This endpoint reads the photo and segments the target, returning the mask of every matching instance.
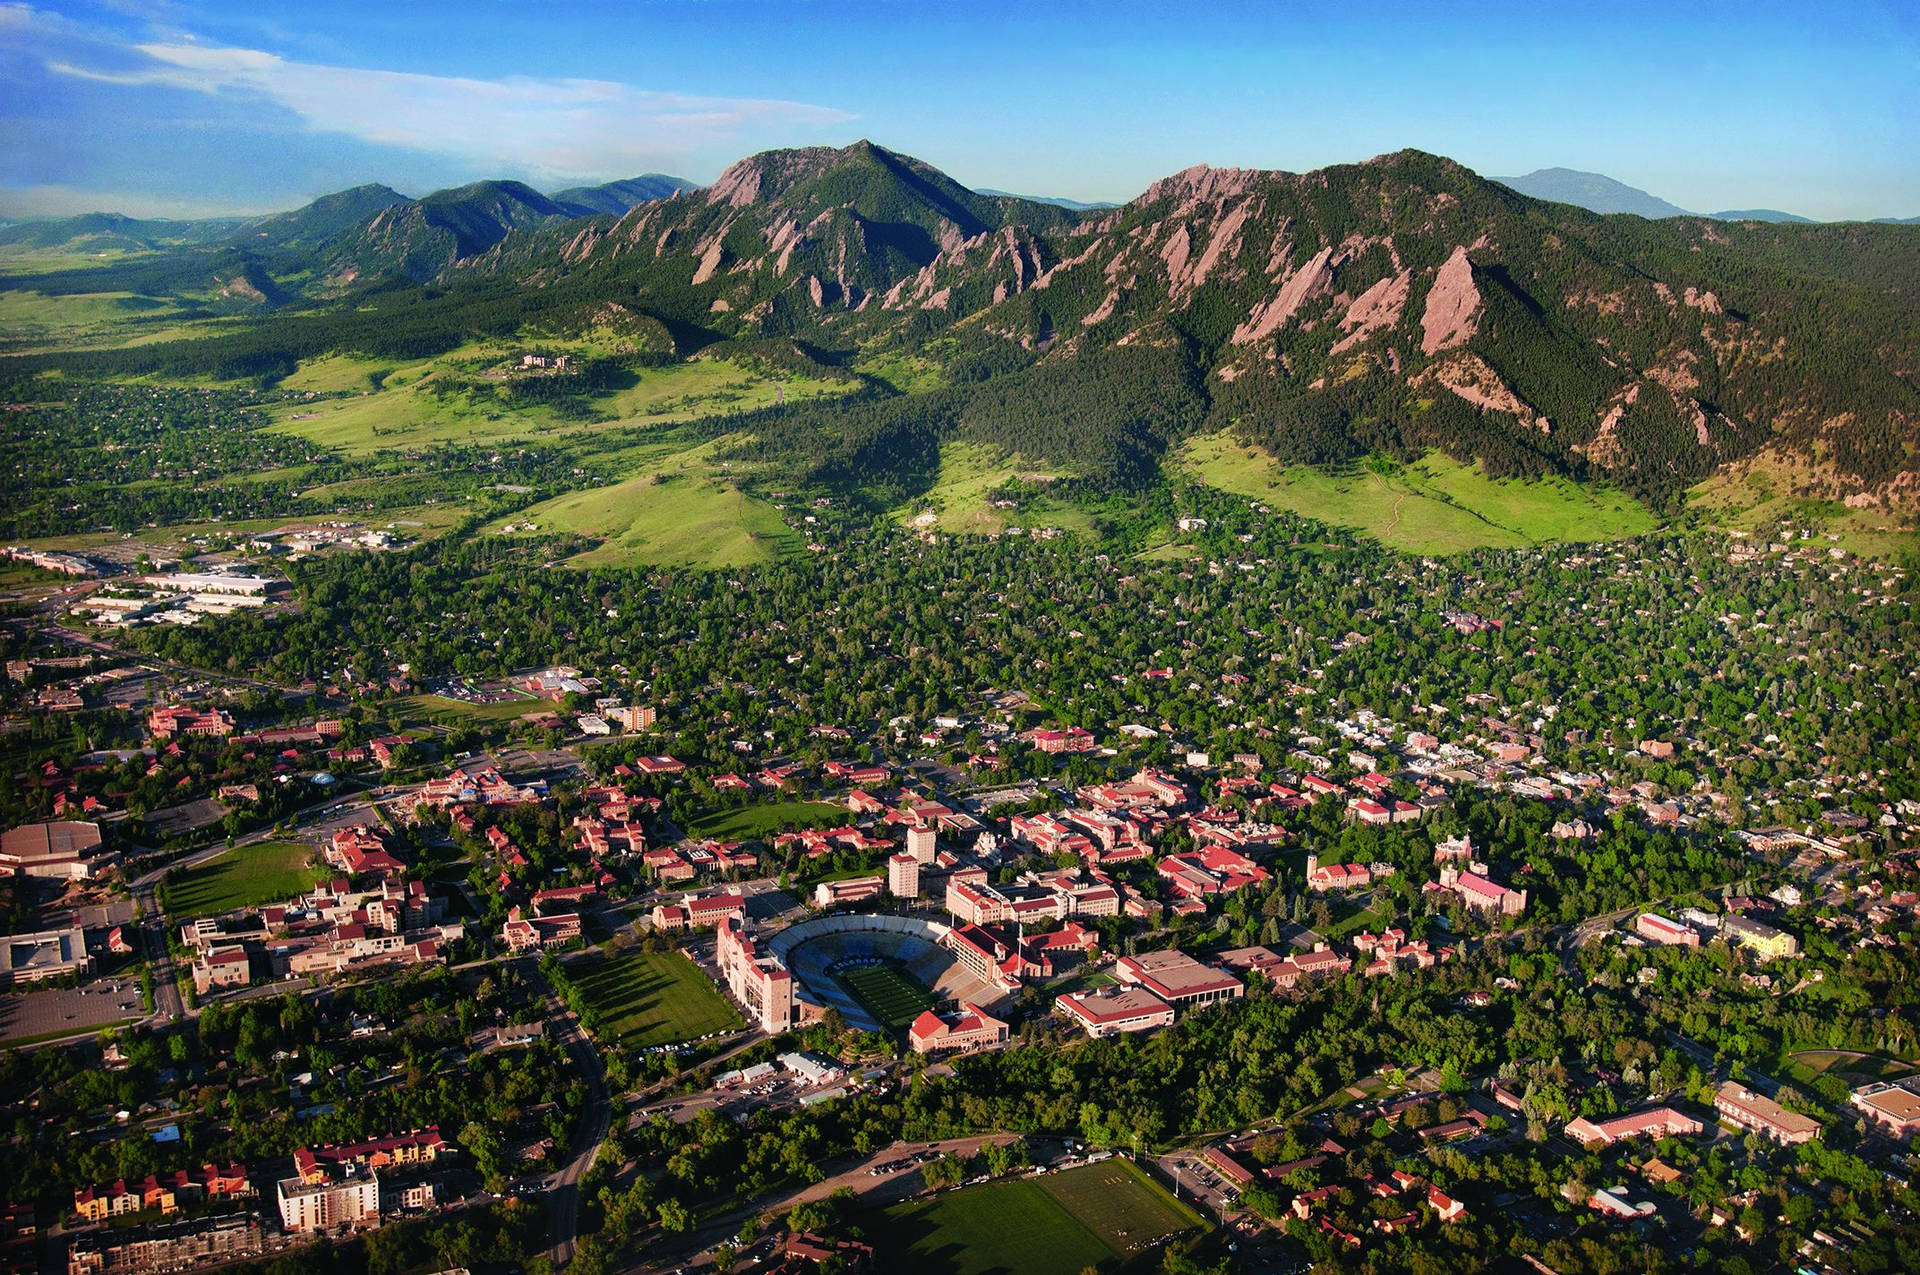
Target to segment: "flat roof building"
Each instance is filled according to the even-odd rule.
[[[1134,986],[1123,988],[1104,988],[1093,992],[1064,995],[1055,1001],[1056,1010],[1096,1038],[1126,1033],[1151,1030],[1172,1024],[1175,1017],[1175,1008],[1144,987]]]
[[[1123,983],[1142,986],[1166,1003],[1183,1009],[1193,1008],[1244,996],[1244,983],[1235,975],[1205,964],[1176,949],[1167,950],[1123,957],[1116,963],[1115,972]]]
[[[16,875],[52,879],[87,880],[112,863],[112,858],[102,853],[102,834],[97,822],[57,821],[24,825],[0,833],[0,875]]]

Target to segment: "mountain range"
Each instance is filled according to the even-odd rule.
[[[1410,150],[1303,174],[1200,166],[1166,177],[1123,207],[1088,210],[969,190],[926,163],[864,141],[853,146],[765,152],[736,162],[712,185],[580,217],[581,191],[562,201],[515,182],[483,182],[415,200],[369,186],[120,264],[0,280],[0,286],[51,292],[121,291],[283,306],[282,312],[202,340],[10,359],[17,369],[65,362],[107,372],[210,366],[269,377],[329,348],[418,356],[488,333],[572,330],[617,319],[653,350],[677,356],[732,342],[822,369],[844,369],[860,351],[900,350],[937,367],[941,390],[904,396],[875,380],[855,403],[798,406],[749,422],[763,449],[805,464],[814,477],[876,477],[924,463],[941,438],[976,437],[1070,465],[1094,482],[1126,487],[1153,477],[1163,452],[1186,432],[1229,427],[1288,461],[1331,462],[1379,451],[1407,457],[1431,448],[1482,461],[1492,472],[1605,477],[1660,502],[1718,468],[1776,455],[1795,462],[1806,494],[1912,507],[1920,488],[1920,228],[1856,223],[1832,225],[1606,216],[1531,197],[1441,157]]]

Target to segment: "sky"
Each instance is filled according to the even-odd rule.
[[[349,185],[381,181],[411,196],[483,177],[514,177],[546,190],[658,171],[708,183],[736,158],[767,148],[871,141],[925,159],[970,187],[1123,202],[1159,177],[1197,163],[1303,171],[1413,146],[1449,156],[1489,176],[1560,166],[1604,173],[1693,210],[1774,207],[1821,219],[1920,216],[1920,0],[1539,2],[1483,4],[1208,0],[968,0],[457,0],[206,0],[0,0],[0,217],[110,210],[146,217],[282,210]]]

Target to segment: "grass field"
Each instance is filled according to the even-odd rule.
[[[550,702],[532,698],[512,700],[488,704],[477,704],[432,694],[416,694],[393,701],[393,706],[406,721],[417,720],[445,725],[457,725],[478,722],[512,722],[536,712],[553,710],[554,705]]]
[[[902,1033],[922,1012],[934,1005],[934,998],[927,990],[903,971],[893,965],[881,964],[839,971],[835,976],[885,1029]]]
[[[712,1033],[736,1029],[744,1024],[739,1014],[693,961],[680,954],[631,951],[572,970],[573,978],[600,1021],[602,1033],[629,1049],[684,1042]]]
[[[801,826],[814,826],[825,820],[841,820],[847,816],[846,808],[834,802],[787,801],[711,812],[693,821],[690,831],[697,836],[732,841],[764,839],[776,833]]]
[[[1658,517],[1625,493],[1555,478],[1533,480],[1491,479],[1477,466],[1463,465],[1435,452],[1387,477],[1356,467],[1336,472],[1281,464],[1263,451],[1244,445],[1225,432],[1189,440],[1181,449],[1176,465],[1201,483],[1343,527],[1357,529],[1394,548],[1413,553],[1449,553],[1484,547],[1516,547],[1536,543],[1614,540],[1642,534],[1658,527]]]
[[[1200,1225],[1200,1218],[1127,1161],[1112,1160],[1055,1174],[970,1188],[885,1210],[868,1230],[877,1250],[896,1256],[896,1265],[931,1275],[1072,1275],[1106,1261],[1125,1262],[1156,1239]]]
[[[313,865],[317,857],[311,845],[287,842],[240,847],[192,869],[170,874],[161,887],[160,896],[164,910],[172,920],[189,920],[262,904],[284,901],[306,890],[325,876],[324,870]]]
[[[1836,500],[1813,498],[1800,493],[1824,489],[1824,476],[1807,463],[1793,463],[1765,453],[1752,457],[1688,490],[1688,507],[1716,525],[1775,540],[1784,526],[1814,529],[1858,555],[1886,560],[1920,559],[1920,524],[1871,509],[1853,509]]]
[[[1091,531],[1091,517],[1086,512],[1043,498],[1030,500],[1018,511],[992,507],[989,493],[1017,478],[1041,479],[1057,477],[1063,472],[1056,467],[1038,467],[1017,454],[976,442],[952,440],[941,444],[939,473],[935,484],[927,493],[895,511],[896,517],[908,526],[954,534],[986,535],[1003,531],[1009,525],[1031,526],[1048,525],[1083,533]]]
[[[61,295],[47,295],[30,291],[0,291],[0,339],[19,348],[49,348],[114,344],[159,325],[134,321],[170,313],[177,308],[171,303],[122,292]]]

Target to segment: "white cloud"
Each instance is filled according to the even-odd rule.
[[[490,80],[297,62],[257,49],[208,46],[177,39],[130,46],[142,61],[130,66],[87,65],[73,56],[46,55],[43,63],[55,73],[100,83],[131,86],[161,86],[209,94],[254,96],[289,110],[315,131],[349,136],[366,142],[406,147],[497,167],[513,166],[542,177],[602,179],[670,165],[694,153],[724,147],[747,134],[843,123],[855,117],[837,108],[782,100],[705,96],[639,88],[618,82],[591,79],[512,77]],[[0,30],[26,16],[0,8]]]
[[[0,187],[0,218],[64,217],[92,211],[109,211],[132,217],[190,219],[210,217],[256,215],[278,210],[286,204],[238,204],[230,200],[179,199],[140,191],[103,190],[56,184],[43,184],[16,188]]]

